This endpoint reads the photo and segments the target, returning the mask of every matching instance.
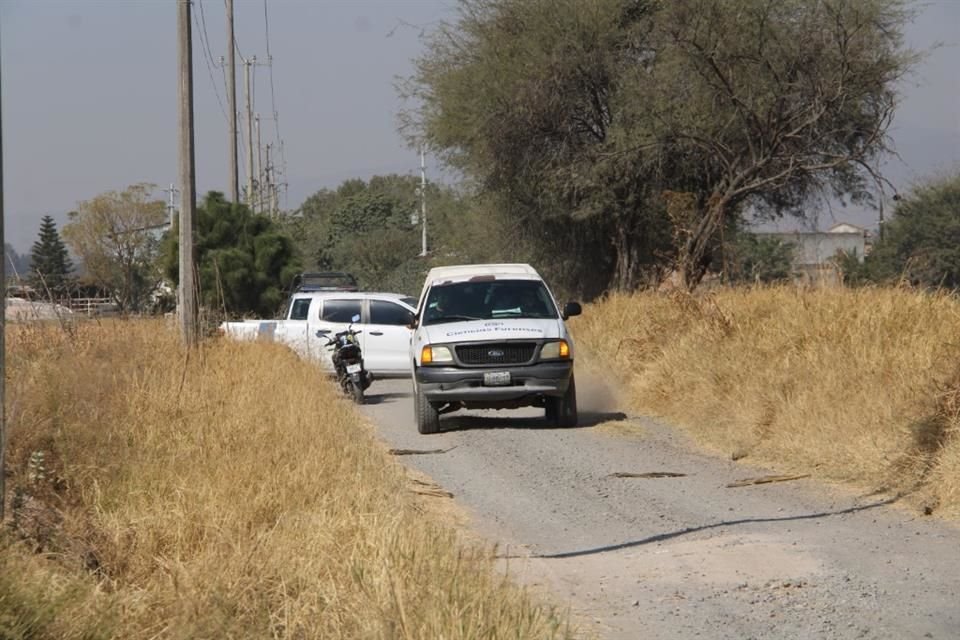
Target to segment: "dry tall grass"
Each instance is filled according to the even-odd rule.
[[[317,370],[276,345],[211,344],[187,360],[176,339],[158,323],[79,324],[68,334],[58,327],[20,326],[8,336],[10,443],[8,463],[16,533],[0,535],[0,638],[515,638],[568,636],[563,619],[496,575],[489,552],[459,545],[454,532],[433,521],[410,496],[405,477],[349,403],[340,399]]]
[[[626,373],[625,390],[633,409],[658,415],[691,431],[702,443],[726,454],[816,473],[821,476],[906,491],[945,511],[960,514],[960,325],[960,302],[953,296],[892,289],[836,289],[802,290],[790,287],[726,290],[695,298],[684,294],[613,296],[589,309],[572,327],[583,354]]]

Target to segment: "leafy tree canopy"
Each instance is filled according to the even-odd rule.
[[[301,269],[292,238],[268,216],[252,213],[246,205],[227,202],[222,193],[210,191],[197,209],[195,220],[195,244],[197,255],[198,284],[201,303],[208,308],[222,310],[231,315],[253,314],[270,318],[282,306],[293,278]],[[172,232],[164,238],[162,253],[163,272],[174,282],[179,282],[178,230],[176,224]]]
[[[795,246],[778,238],[759,236],[752,233],[740,232],[733,243],[730,257],[731,267],[729,274],[731,282],[748,283],[769,283],[789,281],[792,277]]]
[[[960,289],[960,174],[920,185],[899,201],[891,219],[884,227],[883,234],[859,270],[851,270],[853,281],[888,282],[904,279],[916,285]]]
[[[894,87],[916,58],[903,45],[902,28],[910,17],[905,0],[841,0],[829,3],[804,0],[595,0],[461,0],[459,20],[439,27],[402,93],[416,105],[404,114],[410,139],[426,141],[449,162],[499,196],[502,207],[533,243],[587,266],[579,272],[598,272],[613,287],[632,288],[647,281],[669,259],[692,289],[703,275],[719,230],[750,205],[774,214],[800,211],[801,204],[827,191],[863,198],[875,158],[885,151],[885,136],[897,99]]]
[[[167,218],[164,202],[152,197],[157,186],[143,183],[130,186],[122,192],[111,191],[79,203],[77,210],[69,213],[69,222],[64,228],[63,237],[81,259],[90,278],[113,295],[121,309],[128,311],[138,311],[146,304],[162,279],[156,261],[160,238]]]
[[[363,288],[414,293],[418,292],[426,272],[433,265],[475,260],[481,256],[500,256],[499,228],[473,200],[452,189],[432,183],[427,185],[428,257],[421,257],[420,196],[420,177],[393,174],[373,177],[368,181],[357,179],[347,180],[335,189],[323,189],[308,198],[300,208],[300,215],[288,222],[302,254],[312,259],[311,268],[348,271],[356,277]]]

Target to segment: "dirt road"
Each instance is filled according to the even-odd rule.
[[[453,449],[444,454],[404,456],[403,462],[429,475],[469,512],[473,529],[500,546],[511,574],[524,583],[550,588],[553,601],[570,607],[587,628],[604,638],[730,639],[960,638],[960,529],[891,505],[886,496],[865,496],[819,483],[815,478],[731,488],[726,484],[772,472],[700,454],[678,432],[646,419],[628,419],[620,413],[581,412],[582,422],[597,427],[566,430],[544,428],[537,412],[481,412],[444,416],[445,432],[432,437],[416,434],[408,381],[376,381],[365,409],[390,447],[413,449]],[[616,473],[683,475],[661,477],[614,477]],[[636,429],[615,429],[628,422]]]

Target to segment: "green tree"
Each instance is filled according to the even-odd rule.
[[[122,310],[136,312],[142,310],[161,281],[161,275],[156,262],[161,234],[167,218],[164,201],[151,197],[157,186],[141,182],[119,192],[111,191],[79,203],[77,210],[69,213],[69,221],[63,231],[65,240],[82,260],[88,275],[97,284],[112,295]]]
[[[686,1],[665,3],[655,19],[655,39],[662,49],[651,74],[635,74],[630,84],[648,96],[648,110],[634,109],[634,117],[643,124],[638,141],[654,143],[654,160],[680,156],[692,159],[667,178],[674,188],[694,196],[686,223],[677,230],[678,266],[688,287],[693,288],[702,276],[713,238],[722,225],[748,205],[773,214],[801,212],[804,204],[826,191],[857,200],[865,199],[869,182],[880,179],[871,166],[887,150],[886,135],[897,101],[895,86],[917,58],[904,47],[903,30],[911,15],[904,0],[843,0],[833,3],[786,0],[774,3],[761,0]]]
[[[852,287],[867,285],[875,282],[874,277],[871,271],[871,264],[869,258],[862,258],[855,252],[840,252],[835,259],[835,263],[839,271],[842,275],[844,284]]]
[[[662,207],[655,202],[656,186],[637,165],[635,154],[625,153],[625,137],[617,113],[617,86],[620,69],[642,51],[651,5],[608,0],[586,3],[575,0],[469,0],[462,2],[459,21],[441,27],[403,90],[419,107],[404,114],[412,139],[423,139],[449,163],[478,182],[486,193],[485,199],[505,217],[513,240],[523,243],[534,261],[551,273],[551,280],[596,295],[609,285],[629,289],[643,282],[658,253],[669,248],[670,235]]]
[[[883,235],[864,262],[862,270],[854,272],[855,281],[888,282],[905,279],[916,285],[960,289],[960,174],[919,186],[900,199],[889,222],[884,226]]]
[[[776,238],[760,236],[747,232],[739,232],[732,247],[730,279],[732,282],[749,283],[770,283],[787,281],[792,278],[795,246]]]
[[[252,213],[247,206],[226,201],[222,193],[210,191],[197,209],[195,220],[195,243],[197,255],[198,284],[201,304],[212,309],[223,310],[232,315],[254,314],[264,318],[274,315],[282,305],[294,276],[300,271],[300,264],[292,239],[279,225],[267,216]],[[176,226],[164,237],[161,263],[165,274],[175,283],[179,280],[178,231]]]
[[[30,285],[44,296],[48,293],[56,299],[67,294],[73,268],[67,248],[62,239],[52,216],[44,215],[41,221],[38,240],[33,244],[30,259],[30,274],[29,281]]]
[[[427,185],[428,231],[429,257],[421,257],[420,226],[412,223],[411,216],[420,212],[420,178],[412,176],[387,175],[373,177],[368,181],[356,179],[347,180],[335,189],[322,189],[308,198],[300,208],[300,215],[287,222],[292,236],[296,238],[301,254],[310,258],[313,268],[348,271],[356,277],[363,288],[417,293],[428,267],[462,261],[474,261],[480,256],[489,256],[492,244],[500,246],[486,211],[481,212],[470,198],[453,189],[432,183]]]
[[[720,229],[750,206],[772,215],[799,214],[805,201],[826,191],[861,199],[869,181],[877,178],[871,164],[885,149],[885,136],[896,102],[895,85],[916,59],[903,45],[902,28],[910,16],[904,0],[840,0],[833,2],[746,0],[595,0],[460,0],[460,19],[439,28],[403,92],[418,105],[404,114],[409,135],[441,151],[447,161],[502,197],[504,208],[520,221],[526,237],[591,268],[580,271],[604,274],[613,287],[630,288],[644,283],[669,254],[689,289],[697,286],[711,260]]]

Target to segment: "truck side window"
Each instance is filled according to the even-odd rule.
[[[361,315],[362,300],[347,300],[327,299],[324,302],[320,319],[327,322],[347,324],[351,322],[354,315]]]
[[[411,323],[412,314],[401,306],[388,302],[374,300],[370,302],[371,324],[405,326]]]
[[[289,319],[294,320],[304,320],[308,319],[308,315],[311,298],[300,298],[293,300],[289,316]]]

